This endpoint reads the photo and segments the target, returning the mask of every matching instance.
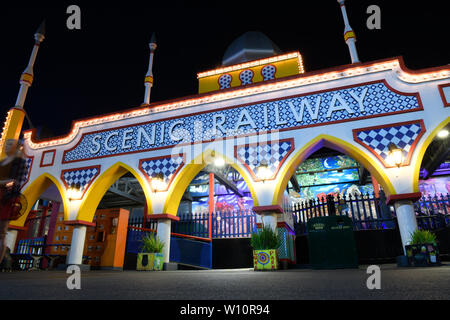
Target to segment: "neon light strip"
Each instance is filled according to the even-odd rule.
[[[298,58],[299,70],[300,73],[304,73],[302,58],[299,52],[295,52],[262,59],[234,65],[228,67],[220,68],[213,70],[202,72],[197,74],[197,78],[201,78],[220,74],[253,67],[267,64],[294,58]]]
[[[339,71],[335,71],[287,80],[279,80],[275,82],[258,85],[226,92],[221,92],[197,98],[188,99],[160,105],[155,107],[145,107],[127,112],[118,113],[111,115],[75,122],[73,129],[66,137],[53,140],[35,143],[31,141],[31,131],[25,132],[24,137],[29,147],[33,149],[38,149],[65,144],[73,140],[81,127],[86,127],[96,125],[137,117],[179,109],[194,106],[248,96],[258,94],[293,88],[301,86],[357,76],[389,70],[393,70],[402,81],[414,83],[450,78],[450,70],[445,70],[420,74],[410,74],[403,71],[398,60],[395,60],[362,67],[354,67]]]

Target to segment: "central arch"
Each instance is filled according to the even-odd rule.
[[[164,206],[164,212],[175,216],[177,215],[178,208],[184,192],[190,183],[201,170],[208,164],[204,159],[210,158],[213,150],[206,150],[182,168],[173,181],[168,191]],[[248,176],[244,169],[237,164],[235,159],[231,159],[215,151],[215,154],[225,159],[226,163],[232,167],[242,176],[248,187],[252,196],[254,206],[258,206],[258,199],[255,191],[253,187],[253,181]]]
[[[122,176],[128,172],[129,172],[136,178],[144,192],[146,203],[148,208],[151,208],[149,187],[142,177],[131,167],[122,162],[117,162],[100,175],[89,188],[84,197],[80,206],[77,216],[75,220],[79,220],[88,222],[92,222],[98,206],[103,197],[112,184]]]
[[[323,147],[325,147],[339,151],[352,157],[360,163],[374,176],[384,189],[387,195],[392,195],[396,194],[395,188],[388,177],[377,163],[357,147],[341,139],[325,134],[321,134],[310,141],[297,151],[278,174],[280,175],[274,191],[274,194],[272,204],[277,205],[282,204],[283,193],[287,186],[289,180],[299,165],[313,153]]]

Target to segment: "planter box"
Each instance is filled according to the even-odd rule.
[[[147,271],[156,270],[158,271],[163,269],[163,261],[164,255],[161,253],[138,253],[137,262],[137,268],[135,268],[139,271]]]
[[[410,245],[405,246],[406,252],[407,252],[408,262],[410,266],[422,267],[440,265],[440,261],[439,252],[437,245],[430,243],[426,243],[428,244]]]
[[[279,266],[278,251],[279,250],[273,249],[271,250],[253,250],[254,270],[277,270]]]

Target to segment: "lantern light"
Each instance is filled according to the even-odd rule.
[[[437,135],[440,138],[444,138],[448,137],[449,133],[449,131],[445,129],[444,129],[440,131],[439,131]]]
[[[269,168],[267,161],[263,160],[262,160],[257,168],[256,174],[258,178],[264,182],[264,181],[269,179],[272,177],[272,173]]]
[[[161,173],[158,173],[154,176],[151,179],[151,185],[154,192],[159,192],[164,191],[167,187],[167,185],[164,179],[164,175],[160,172]]]
[[[392,143],[388,145],[390,162],[394,164],[398,167],[400,167],[403,162],[403,150],[395,145],[395,144]]]
[[[77,184],[73,184],[68,188],[67,195],[69,199],[70,200],[80,200],[82,196],[81,187],[80,183],[75,183]]]

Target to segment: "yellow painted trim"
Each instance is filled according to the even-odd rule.
[[[147,183],[132,167],[122,162],[117,162],[111,166],[98,177],[95,180],[89,188],[83,198],[77,215],[76,220],[80,220],[92,222],[98,205],[106,192],[115,181],[128,172],[132,173],[139,183],[144,192],[147,204],[147,207],[150,212],[151,208],[150,195],[150,188]]]
[[[1,151],[0,159],[3,159],[6,155],[4,152],[4,142],[10,139],[14,139],[19,140],[23,123],[25,116],[25,111],[18,108],[11,108],[8,112],[6,119],[6,123],[3,129],[2,135],[0,143]]]
[[[284,165],[282,171],[278,172],[279,177],[274,192],[274,196],[272,202],[273,205],[280,205],[282,202],[283,194],[289,180],[294,173],[299,164],[308,156],[308,152],[312,149],[319,143],[323,141],[332,145],[329,147],[336,149],[349,155],[362,164],[366,168],[367,168],[382,186],[388,195],[396,194],[395,189],[387,175],[384,172],[381,166],[376,163],[370,157],[357,147],[343,140],[329,135],[321,134],[310,141],[294,154],[288,162]]]
[[[49,174],[45,172],[37,178],[32,181],[27,188],[23,191],[23,195],[27,198],[28,205],[26,213],[22,215],[19,219],[10,222],[11,225],[18,226],[24,226],[27,217],[31,209],[34,204],[39,198],[42,193],[46,191],[49,186],[53,183],[55,184],[60,194],[61,198],[63,202],[64,215],[64,219],[68,221],[68,201],[66,197],[65,189],[56,178]]]
[[[356,38],[355,33],[353,31],[349,31],[345,33],[344,36],[344,40],[346,41],[350,38]]]
[[[207,164],[204,160],[211,156],[212,150],[205,150],[202,154],[198,156],[188,164],[185,164],[183,168],[178,173],[172,182],[167,193],[164,206],[163,213],[170,214],[176,216],[181,199],[186,189],[190,183],[195,177]],[[258,206],[258,199],[255,191],[253,187],[253,182],[242,168],[236,164],[235,159],[230,159],[223,155],[215,151],[216,156],[218,155],[224,158],[227,164],[231,165],[243,178],[249,188],[255,206]]]
[[[428,136],[424,142],[416,157],[416,162],[414,167],[413,180],[413,192],[419,192],[419,181],[420,169],[426,151],[428,147],[436,136],[439,131],[443,128],[450,123],[450,117],[447,117],[447,119],[440,123]]]

